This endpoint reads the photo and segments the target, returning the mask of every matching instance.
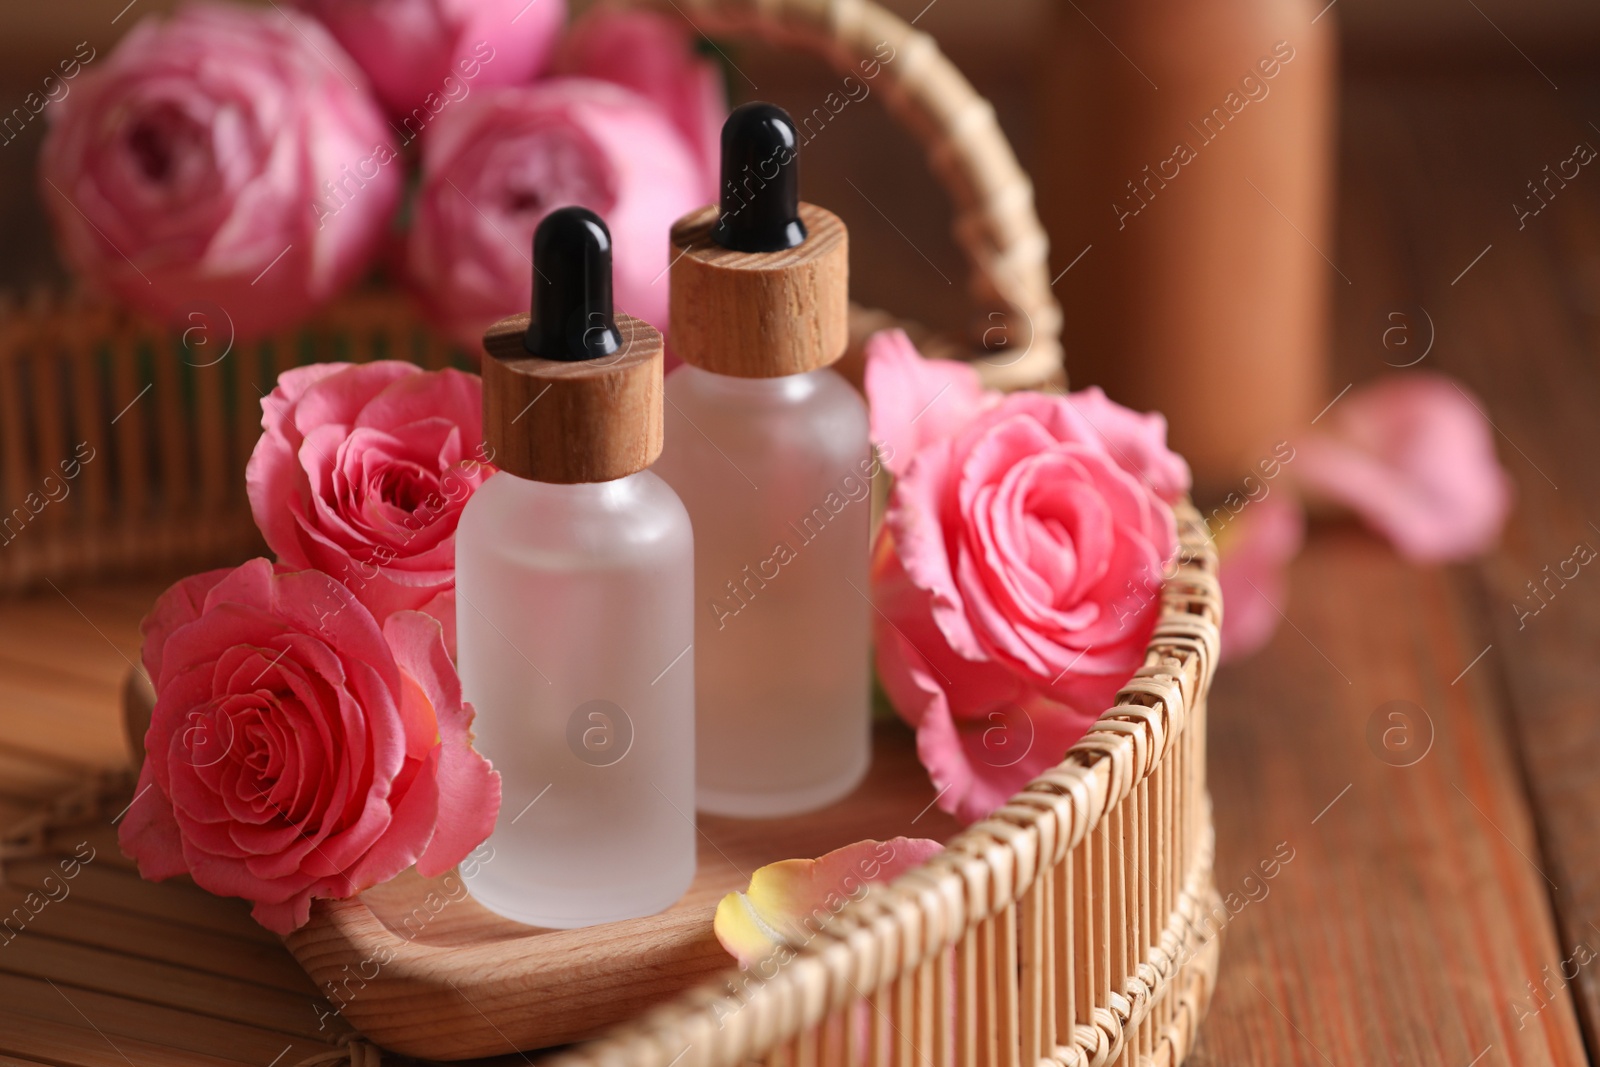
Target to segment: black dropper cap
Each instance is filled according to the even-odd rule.
[[[533,240],[534,275],[531,320],[524,338],[524,348],[544,359],[575,362],[611,355],[622,347],[613,316],[611,235],[601,217],[584,207],[570,206],[551,211],[538,225]]]
[[[799,217],[798,134],[789,113],[777,105],[753,101],[735,109],[724,124],[721,136],[721,196],[719,218],[711,237],[723,247],[739,252],[773,252],[794,248],[806,240],[807,232]]]

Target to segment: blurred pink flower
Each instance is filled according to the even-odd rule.
[[[119,844],[149,880],[187,873],[208,892],[251,900],[256,921],[282,935],[305,924],[313,898],[346,898],[415,866],[424,877],[440,874],[462,860],[492,829],[500,802],[499,776],[471,746],[472,707],[465,703],[436,622],[417,612],[401,612],[381,626],[342,585],[318,571],[289,572],[258,558],[234,570],[218,570],[185,579],[165,592],[143,624],[145,667],[157,693],[136,797],[119,828]]]
[[[295,12],[217,3],[194,3],[168,18],[141,20],[98,69],[86,70],[72,93],[55,105],[40,164],[42,194],[52,216],[63,256],[78,273],[132,305],[171,322],[194,325],[194,313],[231,320],[233,333],[243,340],[291,323],[336,293],[367,266],[397,202],[402,182],[391,135],[356,66],[318,23]]]
[[[566,18],[566,0],[297,0],[298,5],[320,19],[365,71],[384,106],[399,119],[423,120],[439,111],[446,101],[456,103],[473,89],[528,83],[545,66]]]
[[[396,611],[415,609],[429,613],[443,625],[448,648],[455,649],[455,533],[461,510],[474,491],[495,469],[482,460],[482,386],[478,376],[453,370],[425,372],[409,362],[381,361],[365,364],[317,363],[285,371],[262,405],[262,432],[246,469],[246,483],[254,519],[280,562],[295,568],[316,568],[342,581],[381,623]]]
[[[482,331],[501,317],[529,309],[532,277],[531,248],[533,231],[549,210],[575,204],[590,208],[605,219],[613,239],[614,297],[618,309],[663,329],[667,325],[669,229],[673,221],[705,200],[699,164],[681,135],[655,106],[628,89],[592,79],[556,78],[529,87],[486,90],[441,113],[424,139],[422,187],[407,251],[408,273],[443,327],[472,351],[478,351]]]
[[[1340,399],[1320,425],[1294,443],[1293,461],[1284,465],[1297,488],[1312,505],[1342,507],[1354,512],[1412,562],[1423,563],[1461,561],[1486,552],[1498,540],[1512,503],[1511,481],[1495,456],[1492,428],[1480,402],[1450,377],[1425,372],[1386,375]],[[1288,564],[1301,548],[1305,521],[1301,500],[1275,493],[1247,506],[1217,535],[1224,603],[1222,658],[1232,661],[1252,654],[1271,640],[1288,594]]]
[[[1069,397],[1024,393],[987,397],[961,371],[916,357],[904,335],[888,334],[869,341],[867,384],[875,438],[893,450],[898,475],[875,554],[872,580],[880,613],[875,636],[880,679],[897,710],[918,729],[918,752],[940,792],[940,806],[967,821],[982,817],[1039,771],[1054,764],[1112,700],[1140,662],[1157,618],[1164,569],[1176,550],[1176,524],[1167,497],[1187,490],[1187,468],[1164,447],[1164,424],[1118,407],[1094,390]]]
[[[597,4],[576,20],[558,48],[552,64],[552,73],[595,78],[630,88],[659,106],[683,135],[700,164],[703,176],[702,202],[709,203],[718,198],[720,167],[720,130],[729,113],[722,73],[714,61],[696,52],[696,34],[686,20],[667,13]]]
[[[1326,501],[1349,508],[1392,543],[1402,556],[1417,563],[1468,559],[1489,549],[1498,539],[1512,503],[1511,482],[1495,455],[1493,432],[1480,403],[1451,378],[1421,371],[1385,376],[1356,390],[1335,405],[1321,426],[1296,443],[1299,457],[1290,469],[1303,492],[1314,501]]]
[[[1303,543],[1305,520],[1301,502],[1284,492],[1276,492],[1249,504],[1216,537],[1220,563],[1219,579],[1224,605],[1220,658],[1225,662],[1251,656],[1270,641],[1280,622],[1288,597],[1288,565],[1299,552]]]

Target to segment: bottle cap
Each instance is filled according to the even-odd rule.
[[[831,365],[848,346],[848,234],[842,222],[829,211],[798,201],[798,132],[787,113],[775,105],[751,102],[735,110],[724,125],[721,144],[723,189],[720,205],[709,205],[679,219],[672,229],[671,330],[675,354],[699,368],[729,376],[760,378],[802,373]]]
[[[494,465],[518,477],[558,484],[608,481],[644,470],[662,450],[663,346],[660,334],[646,323],[613,310],[611,292],[611,247],[609,231],[597,214],[577,206],[553,210],[540,224],[534,236],[533,313],[511,316],[495,324],[484,335],[483,387],[485,435]]]

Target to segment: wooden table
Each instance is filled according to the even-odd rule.
[[[1219,990],[1191,1062],[1198,1065],[1398,1063],[1461,1066],[1600,1063],[1600,962],[1577,963],[1600,952],[1600,719],[1592,677],[1600,650],[1600,577],[1583,572],[1521,627],[1513,605],[1580,541],[1600,549],[1600,362],[1600,171],[1585,170],[1519,231],[1511,206],[1546,166],[1567,158],[1578,140],[1600,145],[1600,85],[1555,71],[1559,92],[1529,70],[1497,79],[1358,81],[1345,95],[1340,242],[1324,252],[1338,265],[1337,377],[1332,392],[1385,371],[1383,333],[1398,311],[1420,332],[1425,308],[1437,338],[1423,366],[1458,374],[1484,398],[1520,501],[1503,547],[1479,566],[1411,568],[1356,526],[1317,527],[1295,568],[1287,624],[1261,656],[1221,671],[1211,705],[1211,745],[1220,888],[1246,895],[1248,872],[1285,842],[1295,857],[1228,925]],[[194,891],[169,908],[184,937],[136,914],[153,906],[102,826],[92,829],[99,856],[78,881],[72,913],[43,911],[28,936],[0,948],[0,1064],[289,1064],[329,1046],[338,1022],[319,1032],[311,985],[235,905]],[[92,767],[112,769],[125,762],[116,691],[137,646],[137,619],[161,584],[147,581],[108,589],[49,589],[0,609],[0,822]],[[1375,727],[1414,731],[1414,761],[1368,739]]]

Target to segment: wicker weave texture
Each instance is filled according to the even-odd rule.
[[[435,368],[463,359],[425,329],[409,302],[391,293],[364,293],[346,298],[296,335],[245,344],[234,343],[226,322],[200,319],[186,332],[156,327],[115,308],[46,297],[21,306],[0,306],[0,593],[52,582],[70,582],[114,574],[192,571],[242,560],[264,550],[245,497],[244,468],[261,430],[262,402],[283,369],[315,361],[399,358]]]
[[[565,1067],[727,1067],[752,1061],[786,1067],[881,1064],[900,1067],[1177,1064],[1188,1049],[1215,975],[1217,936],[1226,920],[1213,889],[1211,820],[1205,784],[1205,700],[1216,658],[1221,607],[1214,552],[1197,513],[1182,508],[1179,564],[1163,587],[1160,619],[1144,664],[1106,713],[1056,768],[1041,776],[992,817],[959,834],[932,861],[843,909],[791,954],[754,971],[733,971],[558,1061]]]

